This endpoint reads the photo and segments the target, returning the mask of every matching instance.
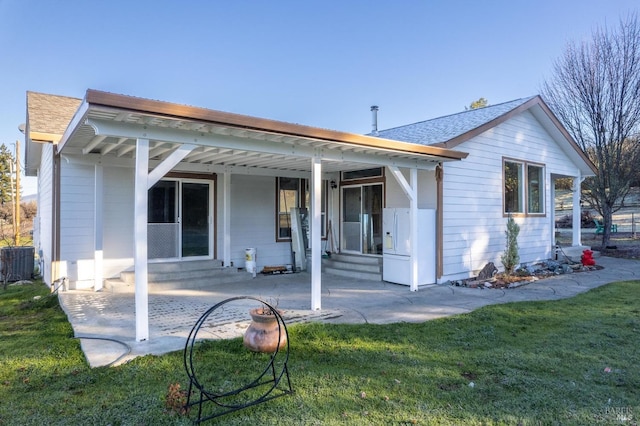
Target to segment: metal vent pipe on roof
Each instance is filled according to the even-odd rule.
[[[372,105],[374,106],[371,106],[372,118],[372,134],[376,136],[378,135],[378,134],[377,113],[379,109],[380,108],[376,105]]]

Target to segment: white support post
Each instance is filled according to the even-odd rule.
[[[420,254],[418,251],[419,244],[418,243],[418,211],[417,188],[418,183],[417,178],[417,169],[413,167],[410,171],[411,190],[410,205],[411,235],[411,273],[412,271],[410,289],[412,291],[418,291],[418,275]]]
[[[231,201],[231,173],[225,170],[223,178],[223,255],[224,267],[229,267],[231,263],[231,239],[230,235]]]
[[[322,188],[321,159],[315,156],[312,160],[312,167],[310,191],[311,199],[310,223],[311,243],[311,310],[321,310],[321,212],[321,198]]]
[[[572,246],[581,246],[581,208],[580,204],[581,196],[581,183],[583,178],[579,177],[573,178],[573,192],[572,227]]]
[[[556,208],[559,208],[556,205],[556,181],[552,179],[548,179],[551,181],[549,185],[549,218],[551,221],[551,229],[553,229],[552,241],[555,243],[556,239],[555,233],[556,229]]]
[[[549,203],[546,205],[550,205],[548,213],[550,222],[550,226],[552,231],[551,239],[552,257],[555,257],[557,255],[555,247],[557,243],[556,232],[557,231],[555,221],[555,212],[556,208],[555,199],[556,194],[555,187],[555,180],[551,178],[547,180],[549,183]]]
[[[96,164],[94,169],[95,173],[94,182],[94,291],[100,291],[103,287],[104,272],[103,265],[103,210],[104,204],[103,197],[103,166]]]
[[[148,256],[147,252],[148,180],[149,140],[138,138],[136,144],[134,206],[134,247],[135,289],[135,309],[136,341],[144,341],[149,339],[148,296]]]

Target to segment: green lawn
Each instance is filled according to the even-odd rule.
[[[360,325],[305,324],[290,327],[291,357],[288,364],[295,393],[213,420],[205,424],[244,425],[248,424],[333,425],[389,424],[456,425],[638,424],[640,407],[640,280],[611,284],[563,301],[515,303],[485,307],[472,313],[418,324]],[[140,358],[119,367],[89,368],[55,297],[48,296],[46,287],[37,284],[0,290],[0,425],[190,425],[195,413],[186,418],[165,406],[169,384],[179,383],[183,389],[188,385],[181,352]],[[261,357],[242,350],[240,340],[207,343],[198,350],[205,362],[200,373],[205,377],[208,364],[214,377],[240,378],[247,366]]]

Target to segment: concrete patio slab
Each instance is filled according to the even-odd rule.
[[[298,322],[320,321],[330,323],[370,323],[419,322],[469,312],[486,305],[521,301],[552,300],[567,298],[611,282],[640,278],[640,261],[601,257],[597,262],[605,269],[550,277],[513,289],[476,289],[446,285],[434,285],[422,287],[416,292],[410,292],[408,287],[377,281],[357,280],[328,275],[323,275],[322,311],[310,311],[310,276],[306,273],[252,277],[248,273],[245,281],[216,286],[207,291],[177,290],[149,294],[150,340],[141,342],[135,341],[134,295],[76,290],[59,293],[59,298],[91,367],[119,364],[143,355],[160,354],[183,349],[190,331],[201,315],[213,306],[231,297],[250,296],[259,298],[285,311],[284,316],[287,325]],[[211,331],[211,337],[230,337],[241,334],[249,323],[249,315],[237,314],[225,327]],[[254,301],[243,301],[255,305]]]

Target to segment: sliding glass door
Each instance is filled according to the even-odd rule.
[[[210,185],[207,183],[183,182],[182,189],[181,205],[182,209],[181,232],[181,257],[210,256],[210,201],[209,197]]]
[[[179,179],[169,179],[160,181],[149,190],[148,205],[148,259],[205,258],[211,257],[213,252],[212,247],[212,184],[208,181],[199,181]]]
[[[382,216],[383,184],[372,184],[370,185],[359,185],[343,187],[342,192],[342,251],[361,254],[382,254]]]

